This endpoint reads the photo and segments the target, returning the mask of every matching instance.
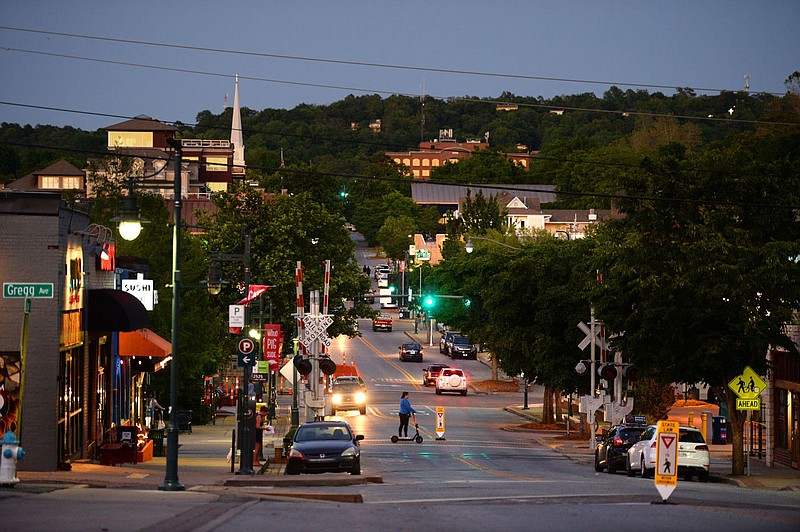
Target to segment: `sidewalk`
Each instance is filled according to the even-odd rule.
[[[800,491],[800,471],[783,467],[767,467],[764,461],[751,457],[750,462],[750,476],[732,476],[731,471],[732,444],[725,445],[709,445],[711,456],[710,481],[730,484],[746,488],[761,489],[777,491]],[[585,440],[567,439],[565,431],[548,431],[536,430],[531,432],[536,441],[577,462],[591,467],[594,463],[594,454],[590,448],[588,434]],[[519,406],[509,406],[504,409],[530,421],[539,421],[541,417],[541,407],[532,406],[529,410],[524,410]],[[510,427],[506,430],[526,430]],[[571,434],[578,432],[580,428],[576,427]]]

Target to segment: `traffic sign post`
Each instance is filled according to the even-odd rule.
[[[729,388],[737,395],[736,406],[736,410],[743,410],[747,411],[747,422],[750,423],[751,410],[760,410],[760,395],[765,391],[768,386],[766,382],[750,367],[746,366],[741,375],[733,378],[728,384]],[[750,452],[746,453],[747,463],[747,475],[750,476]]]
[[[446,440],[443,436],[445,432],[445,407],[436,407],[436,432],[437,436],[436,440]]]
[[[238,343],[238,362],[240,366],[247,367],[252,367],[256,365],[257,351],[257,344],[252,339],[245,337],[241,337]]]
[[[662,498],[662,501],[666,501],[674,490],[677,485],[678,467],[678,457],[679,423],[676,421],[663,420],[658,422],[657,429],[656,466],[654,478],[654,483]]]

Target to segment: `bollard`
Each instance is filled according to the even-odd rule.
[[[687,425],[691,427],[694,427],[694,412],[690,411],[688,414],[688,418]]]
[[[709,418],[709,413],[705,411],[701,413],[701,433],[708,444],[712,439],[708,437],[709,423],[708,424]]]
[[[2,445],[2,451],[0,454],[0,485],[14,485],[20,481],[16,476],[16,467],[17,461],[23,458],[26,453],[19,445],[20,444],[13,432],[7,431],[0,442]]]

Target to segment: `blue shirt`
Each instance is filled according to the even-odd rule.
[[[411,407],[410,401],[406,398],[402,398],[400,402],[400,409],[399,413],[402,414],[409,414],[417,412]]]

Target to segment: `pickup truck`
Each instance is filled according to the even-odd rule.
[[[377,331],[379,329],[386,330],[390,332],[392,331],[393,321],[391,316],[383,314],[373,319],[372,323],[372,327],[373,331]]]

